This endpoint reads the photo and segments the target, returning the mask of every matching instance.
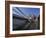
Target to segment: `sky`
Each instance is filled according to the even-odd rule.
[[[13,7],[12,11],[13,9],[13,14],[20,15],[21,16],[22,15],[31,16],[33,13],[36,17],[37,16],[40,14],[40,8],[32,8],[20,7]]]

